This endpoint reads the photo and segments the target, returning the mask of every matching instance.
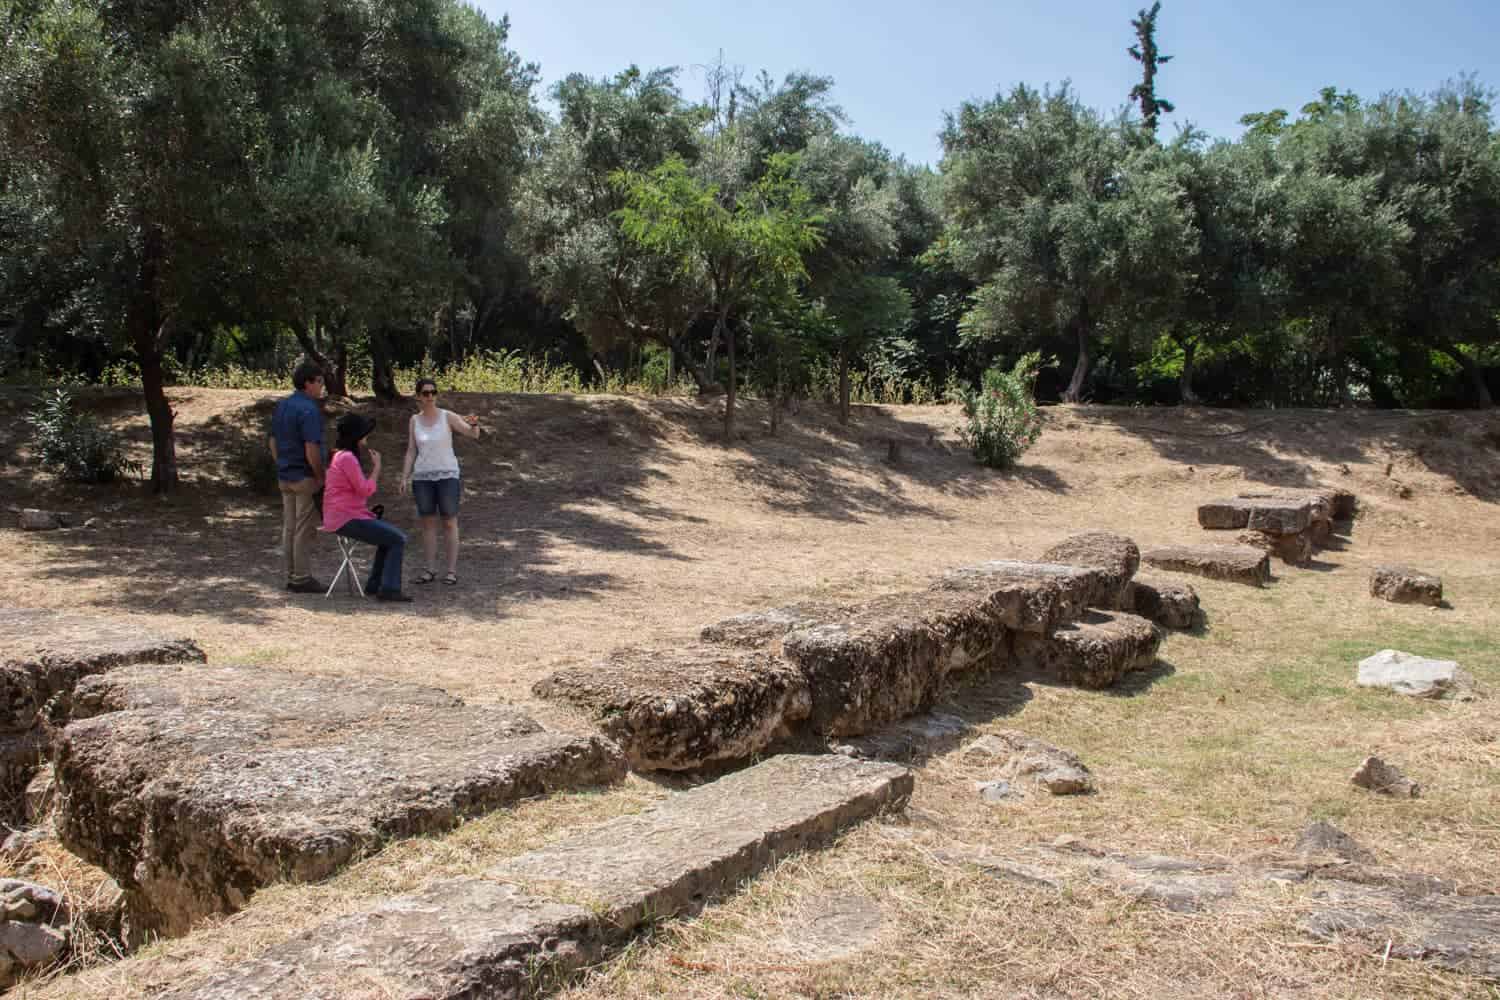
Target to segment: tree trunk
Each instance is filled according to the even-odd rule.
[[[154,493],[168,493],[175,489],[179,480],[175,451],[174,412],[166,398],[164,390],[163,350],[170,330],[170,319],[163,316],[156,290],[157,272],[164,253],[163,236],[157,228],[146,222],[142,227],[144,237],[143,254],[135,292],[127,307],[127,323],[133,346],[137,354],[142,376],[143,395],[151,426],[153,451],[151,478],[151,486]]]
[[[726,319],[727,309],[721,309],[715,328],[715,341],[721,333],[725,338],[728,371],[725,413],[725,442],[732,442],[734,431],[734,412],[736,397],[736,369],[735,338],[733,330],[727,326]]]
[[[1182,371],[1180,379],[1180,404],[1185,405],[1195,405],[1202,402],[1193,389],[1192,380],[1193,365],[1198,344],[1196,337],[1190,337],[1180,341],[1184,354]]]
[[[705,361],[705,371],[709,378],[717,382],[716,377],[717,373],[716,362],[721,333],[718,323],[716,321],[707,349]]]
[[[1069,384],[1062,398],[1065,403],[1079,403],[1082,398],[1084,384],[1091,360],[1089,346],[1090,332],[1087,299],[1080,306],[1080,312],[1075,324],[1078,347],[1078,358]]]
[[[1477,408],[1489,409],[1494,407],[1494,401],[1485,381],[1483,369],[1478,363],[1452,344],[1439,343],[1438,350],[1458,363],[1470,380]]]
[[[394,379],[394,374],[389,345],[384,330],[370,330],[369,340],[372,368],[372,388],[376,398],[384,402],[399,402],[402,398]]]
[[[683,338],[669,335],[666,338],[666,344],[677,364],[682,370],[687,370],[694,380],[700,394],[710,394],[720,390],[716,382],[709,379],[704,369],[693,362],[689,347]]]
[[[292,329],[305,355],[322,369],[325,377],[325,393],[331,397],[348,398],[344,368],[338,362],[342,344],[335,340],[334,358],[330,358],[319,349],[306,323],[299,319],[292,324]]]
[[[838,360],[839,364],[839,422],[843,425],[848,425],[850,412],[850,397],[851,393],[849,371],[848,350],[846,344],[840,344]]]
[[[777,436],[779,431],[782,396],[782,360],[778,351],[775,361],[775,377],[770,396],[770,431],[772,436]]]

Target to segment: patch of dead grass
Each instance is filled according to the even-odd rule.
[[[951,443],[955,413],[942,408],[866,408],[848,430],[809,407],[778,440],[763,436],[754,402],[746,405],[747,440],[728,448],[717,442],[713,408],[690,400],[628,401],[477,397],[463,402],[495,418],[496,434],[465,454],[463,588],[425,593],[409,614],[375,613],[339,600],[289,600],[275,588],[277,511],[207,480],[165,506],[122,491],[87,493],[47,482],[17,462],[0,468],[0,490],[68,510],[112,505],[104,533],[50,537],[10,534],[16,571],[0,582],[0,602],[134,614],[155,629],[193,634],[214,659],[329,674],[371,672],[445,687],[473,701],[516,703],[549,723],[566,717],[531,698],[530,684],[560,664],[584,662],[629,639],[671,643],[728,614],[807,599],[851,600],[923,585],[937,572],[979,559],[1033,556],[1068,533],[1096,528],[1124,531],[1143,545],[1198,538],[1194,505],[1248,485],[1349,484],[1362,498],[1352,535],[1304,570],[1281,567],[1268,590],[1196,579],[1208,625],[1163,645],[1164,669],[1113,692],[1087,692],[997,675],[957,679],[944,704],[982,731],[1013,727],[1077,752],[1096,774],[1099,794],[989,807],[973,791],[986,769],[955,751],[922,763],[908,820],[869,823],[820,854],[792,859],[692,920],[667,921],[563,993],[571,1000],[658,995],[680,997],[1449,997],[1494,995],[1473,980],[1302,937],[1296,920],[1310,905],[1305,888],[1253,885],[1208,915],[1173,914],[1082,878],[1055,892],[1023,887],[939,856],[956,845],[994,855],[1066,834],[1121,851],[1235,860],[1289,848],[1306,822],[1328,818],[1365,844],[1383,865],[1439,875],[1473,891],[1500,892],[1500,765],[1494,707],[1500,688],[1500,582],[1492,568],[1500,543],[1499,491],[1474,454],[1417,453],[1425,433],[1405,415],[1129,411],[1049,408],[1045,437],[1012,474],[976,470]],[[617,790],[527,802],[439,836],[398,843],[321,885],[268,888],[243,912],[119,963],[59,978],[28,997],[141,998],[381,898],[486,867],[584,825],[649,806],[663,787],[633,778]],[[1385,646],[1460,659],[1490,696],[1473,703],[1422,703],[1354,687],[1355,661]],[[882,930],[871,948],[838,960],[808,961],[782,945],[816,901],[832,894],[869,896],[882,906]],[[1439,611],[1383,604],[1366,595],[1368,569],[1397,560],[1442,573],[1451,608]],[[213,448],[213,418],[237,426],[255,394],[196,390],[175,397],[188,469],[197,448]],[[1396,802],[1351,787],[1347,777],[1366,753],[1380,753],[1423,785],[1422,798]],[[1451,450],[1492,430],[1481,418],[1457,415]],[[883,463],[890,438],[903,440],[902,464]],[[123,412],[118,423],[141,439],[143,423]]]

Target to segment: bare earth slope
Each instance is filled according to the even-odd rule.
[[[1237,859],[1289,846],[1307,821],[1329,817],[1392,866],[1444,876],[1469,892],[1498,892],[1492,859],[1500,852],[1500,730],[1492,701],[1416,705],[1354,687],[1354,662],[1384,647],[1459,660],[1498,698],[1500,691],[1500,417],[1478,414],[1048,408],[1046,433],[1015,471],[977,468],[958,439],[955,408],[859,407],[849,428],[809,405],[772,438],[758,403],[745,405],[738,440],[720,440],[718,402],[614,397],[448,396],[444,406],[481,415],[492,435],[458,444],[465,475],[459,587],[410,587],[418,602],[398,609],[344,595],[289,596],[280,589],[279,503],[228,483],[227,455],[266,423],[270,394],[185,388],[174,392],[184,490],[164,501],[129,487],[92,489],[58,484],[33,469],[24,438],[25,391],[0,393],[0,534],[10,555],[0,606],[56,608],[112,616],[194,639],[213,662],[434,684],[472,703],[513,703],[554,729],[584,724],[530,693],[538,678],[625,645],[683,644],[704,624],[750,610],[812,600],[850,600],[925,586],[947,569],[988,559],[1034,559],[1063,536],[1090,529],[1118,531],[1147,546],[1216,540],[1197,528],[1196,505],[1252,487],[1326,484],[1354,490],[1361,505],[1351,533],[1298,570],[1278,564],[1265,591],[1195,578],[1208,623],[1163,645],[1163,667],[1124,690],[1088,692],[998,676],[951,691],[944,706],[980,731],[1013,727],[1078,753],[1097,777],[1098,794],[996,807],[973,791],[991,773],[962,752],[933,757],[918,770],[912,817],[856,830],[833,852],[783,867],[695,922],[678,925],[568,993],[577,997],[776,995],[914,996],[1485,995],[1477,980],[1298,936],[1294,918],[1315,889],[1255,887],[1198,923],[1103,887],[1056,896],[948,859],[1073,835],[1123,851]],[[588,818],[639,809],[661,790],[637,777],[615,792],[532,803],[438,839],[400,845],[323,885],[265,892],[239,917],[119,966],[62,978],[48,996],[135,996],[376,896],[407,892],[485,856],[529,850]],[[830,959],[796,944],[817,938],[819,905],[852,894],[877,901],[880,931],[862,953]],[[1443,576],[1447,609],[1390,605],[1367,596],[1370,569],[1400,562]],[[1424,798],[1397,804],[1351,788],[1346,776],[1365,754],[1381,752],[1423,784]],[[97,528],[22,534],[6,506],[51,508],[100,519]],[[407,578],[423,566],[413,507],[388,474],[376,498],[410,535]],[[122,392],[92,401],[148,457],[139,403]],[[399,464],[408,408],[363,406],[380,420],[372,443]],[[336,565],[334,545],[323,542],[313,572],[327,583]]]

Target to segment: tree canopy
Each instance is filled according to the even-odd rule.
[[[739,391],[787,395],[824,392],[848,421],[856,385],[890,385],[890,398],[929,398],[1033,351],[1062,360],[1036,378],[1042,399],[1265,405],[1492,405],[1500,356],[1500,157],[1491,91],[1466,77],[1426,93],[1359,94],[1329,85],[1298,108],[1247,111],[1243,136],[1211,140],[1184,121],[1170,140],[1159,137],[1161,116],[1177,110],[1161,93],[1160,2],[1120,23],[1141,76],[1122,112],[1088,108],[1069,85],[1014,84],[942,114],[942,157],[935,169],[906,163],[849,126],[832,79],[810,72],[748,75],[718,54],[700,100],[686,93],[679,69],[627,67],[611,77],[564,76],[542,106],[536,68],[510,47],[507,26],[456,0],[311,0],[129,4],[105,0],[17,0],[7,4],[0,64],[0,372],[10,379],[95,378],[122,365],[137,373],[154,432],[153,484],[168,490],[178,479],[168,384],[187,370],[219,364],[282,370],[300,353],[320,361],[336,394],[359,384],[394,399],[397,365],[433,371],[494,349],[551,359],[591,380],[658,361],[705,393],[725,392],[728,428]]]

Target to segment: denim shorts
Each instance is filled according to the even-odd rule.
[[[454,518],[458,514],[461,490],[461,478],[447,478],[439,480],[416,480],[412,482],[412,492],[420,516],[427,517],[439,514],[446,518]]]

